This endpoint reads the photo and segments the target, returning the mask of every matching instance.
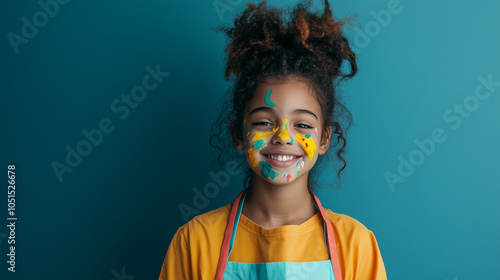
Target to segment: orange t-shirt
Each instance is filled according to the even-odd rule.
[[[326,248],[323,224],[319,210],[315,215],[300,225],[287,225],[272,229],[265,229],[241,214],[232,250],[229,261],[251,263],[276,262],[295,262],[322,261],[330,259]],[[232,202],[217,209],[197,216],[177,230],[167,251],[160,275],[159,280],[199,280],[215,279],[215,276],[226,226],[227,226]],[[374,234],[358,221],[346,215],[335,213],[328,209],[324,209],[332,224],[336,242],[342,274],[344,280],[387,280],[386,273],[382,258]]]

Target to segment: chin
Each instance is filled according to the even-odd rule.
[[[261,170],[254,170],[259,177],[263,180],[272,184],[277,185],[287,185],[296,181],[299,177],[298,176],[297,178],[295,174],[288,173],[284,173],[280,172],[279,173],[275,178],[268,177],[266,177],[262,174]],[[286,178],[284,174],[288,174],[291,176],[288,178]]]
[[[283,178],[279,178],[273,179],[265,178],[266,181],[275,185],[287,185],[293,182],[295,180],[291,180],[287,181],[287,180]]]

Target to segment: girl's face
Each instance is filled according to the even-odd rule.
[[[248,164],[254,172],[265,180],[274,184],[287,184],[308,173],[317,161],[318,156],[324,154],[328,149],[331,133],[331,127],[328,127],[328,133],[322,136],[322,113],[321,108],[313,92],[305,82],[293,81],[279,84],[275,83],[261,84],[248,104],[244,115],[243,130],[243,143],[235,142],[236,149],[244,150]]]

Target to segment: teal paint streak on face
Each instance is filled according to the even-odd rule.
[[[283,178],[285,178],[286,174],[285,172],[283,175]]]
[[[301,160],[302,159],[299,159],[296,165],[297,166],[300,164]]]
[[[305,136],[306,138],[310,138],[312,136],[310,134],[306,134]]]
[[[297,170],[296,177],[298,177],[300,170]]]
[[[265,104],[270,107],[275,107],[275,105],[270,99],[272,91],[272,88],[270,88],[270,89],[266,91],[265,98]]]
[[[268,163],[264,161],[260,161],[259,163],[260,169],[261,167],[261,172],[264,178],[269,178],[274,179],[278,174],[278,173],[272,170],[272,166]]]
[[[261,149],[264,145],[265,144],[264,139],[260,139],[260,140],[255,141],[255,144],[254,145],[257,150]]]
[[[291,143],[293,144],[294,142],[293,138],[289,138],[291,139]]]

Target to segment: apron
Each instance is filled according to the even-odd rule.
[[[223,243],[217,269],[215,280],[265,280],[269,279],[276,280],[280,280],[284,279],[293,280],[311,279],[320,280],[342,280],[339,259],[332,226],[328,217],[317,196],[308,188],[316,208],[320,211],[323,220],[325,236],[325,242],[330,259],[323,261],[301,262],[278,262],[256,263],[248,263],[232,262],[228,260],[232,249],[246,193],[246,189],[240,192],[234,201],[230,213],[228,225],[225,232]]]

